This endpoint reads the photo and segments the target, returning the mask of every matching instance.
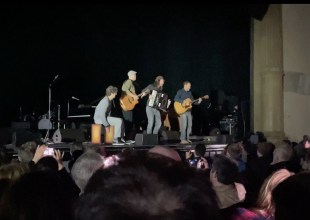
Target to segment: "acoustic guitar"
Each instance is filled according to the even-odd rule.
[[[193,104],[198,101],[199,101],[199,98],[198,99],[192,100],[189,98],[186,99],[182,102],[184,103],[176,102],[175,100],[174,104],[174,108],[177,114],[180,115],[184,113],[190,109],[192,108],[192,104]],[[200,98],[205,99],[209,99],[209,97],[210,96],[206,95],[202,97],[200,97]]]
[[[139,103],[138,99],[136,100],[132,97],[126,94],[127,95],[123,95],[120,99],[120,104],[121,108],[125,111],[129,111],[134,109],[135,105]],[[143,92],[136,96],[141,97],[143,93]],[[147,94],[151,91],[147,90],[144,92]]]

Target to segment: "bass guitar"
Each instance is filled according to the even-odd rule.
[[[120,99],[120,104],[121,108],[125,111],[129,111],[134,109],[135,105],[139,103],[139,102],[138,98],[136,101],[133,97],[126,94],[127,95],[123,95]],[[149,94],[148,93],[151,91],[147,90],[143,93]],[[143,92],[136,96],[140,97],[142,96]]]
[[[199,101],[199,98],[198,99],[192,100],[189,98],[186,99],[182,102],[184,103],[176,102],[175,100],[174,104],[174,108],[177,114],[180,115],[184,113],[190,109],[192,108],[192,104],[193,104],[198,101]],[[200,98],[205,99],[209,99],[209,97],[210,96],[206,95],[202,97],[200,97]]]

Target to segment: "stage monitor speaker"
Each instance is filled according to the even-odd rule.
[[[180,139],[180,132],[176,131],[172,131],[162,130],[161,133],[162,137],[161,140],[175,140],[179,141]]]
[[[9,128],[4,127],[0,127],[0,146],[1,148],[3,144],[4,145],[12,143],[12,130]]]
[[[158,135],[156,134],[136,134],[135,140],[135,144],[138,145],[157,145],[158,143]]]
[[[57,129],[54,133],[52,138],[54,143],[67,142],[81,142],[85,141],[85,137],[84,132],[82,129]]]
[[[30,123],[28,122],[12,122],[11,124],[11,128],[14,129],[30,129]]]

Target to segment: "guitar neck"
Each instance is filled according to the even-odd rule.
[[[200,98],[196,99],[191,102],[192,104],[200,100],[198,99]]]
[[[197,99],[194,100],[190,103],[194,103],[198,101],[199,101],[200,98],[202,99],[206,99],[204,95],[203,97],[201,97]]]

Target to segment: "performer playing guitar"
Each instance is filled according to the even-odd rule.
[[[123,83],[122,88],[122,96],[120,99],[120,104],[122,109],[123,117],[125,121],[125,138],[132,143],[134,143],[133,139],[135,135],[133,133],[132,135],[133,121],[133,111],[132,111],[134,107],[138,102],[139,96],[137,96],[135,91],[135,87],[133,83],[136,79],[136,71],[131,70],[126,74],[128,75],[128,79]]]
[[[145,93],[140,93],[139,95],[135,95],[133,96],[127,95],[125,94],[121,96],[120,101],[121,109],[122,107],[123,111],[130,111],[134,109],[135,105],[139,103],[139,97],[140,97]],[[147,94],[150,92],[147,90],[144,92]],[[138,98],[135,97],[137,96]]]
[[[209,98],[209,96],[207,95],[201,98],[199,98],[195,100],[192,99],[194,99],[190,90],[191,88],[191,84],[188,80],[183,83],[183,88],[179,90],[178,91],[174,99],[174,106],[175,110],[180,116],[181,121],[180,125],[181,137],[180,135],[181,142],[179,143],[183,144],[187,144],[192,142],[189,140],[189,136],[192,130],[192,116],[191,112],[192,104],[196,103],[200,104],[203,98]]]
[[[128,75],[128,79],[123,83],[122,88],[122,96],[120,100],[120,102],[121,106],[124,111],[129,111],[133,109],[135,105],[136,104],[128,106],[126,105],[127,103],[131,104],[133,102],[138,103],[138,101],[139,97],[137,96],[135,91],[135,87],[133,83],[136,79],[136,71],[130,70],[127,75]]]
[[[174,108],[177,114],[180,115],[186,112],[192,108],[192,104],[194,104],[200,100],[201,99],[207,99],[210,97],[207,95],[204,96],[197,99],[193,100],[189,98],[186,98],[182,103],[175,101],[174,104]]]

